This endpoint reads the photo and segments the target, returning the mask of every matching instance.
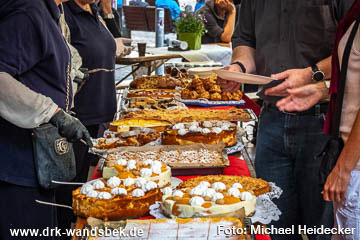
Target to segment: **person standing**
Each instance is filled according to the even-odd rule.
[[[59,134],[72,142],[82,139],[91,145],[89,133],[79,120],[65,112],[71,104],[71,87],[67,89],[67,70],[70,65],[70,52],[62,35],[59,23],[60,13],[58,5],[65,0],[35,0],[31,1],[23,0],[0,0],[0,138],[1,166],[0,171],[0,239],[13,239],[10,230],[25,229],[32,229],[42,231],[47,228],[53,229],[57,226],[56,217],[56,208],[36,203],[35,199],[55,203],[54,191],[43,189],[38,182],[35,169],[31,129],[46,123],[51,123],[59,129]],[[44,237],[40,239],[56,239],[55,236]]]
[[[70,44],[77,49],[82,59],[82,68],[87,68],[90,72],[89,77],[77,92],[74,98],[74,107],[72,110],[79,119],[86,126],[92,138],[97,138],[100,125],[112,121],[116,110],[115,71],[116,42],[112,35],[100,19],[99,14],[99,9],[96,5],[94,0],[71,0],[63,4],[65,19],[70,31]],[[96,165],[98,158],[93,155],[88,153],[88,147],[83,144],[79,143],[74,145],[74,149],[77,166],[77,175],[73,181],[76,182],[86,182],[88,178],[88,174],[90,165]],[[56,190],[56,202],[62,204],[71,205],[72,197],[71,193],[77,186],[63,186]],[[67,229],[71,227],[71,222],[75,222],[76,218],[70,210],[66,209],[58,209],[58,223],[60,228]]]
[[[158,8],[168,8],[170,11],[171,17],[173,21],[177,20],[180,16],[181,12],[178,2],[177,2],[174,0],[156,0],[155,2],[155,6]]]
[[[234,33],[235,25],[237,21],[238,17],[237,17],[240,10],[240,4],[235,6],[233,0],[208,0],[205,5],[196,12],[204,16],[205,27],[207,31],[202,38],[202,43],[206,44],[211,43],[230,43]]]
[[[260,114],[256,150],[255,168],[257,176],[271,182],[275,182],[283,191],[281,197],[275,201],[282,213],[279,220],[271,224],[277,228],[284,228],[298,225],[332,227],[333,221],[331,206],[324,201],[321,194],[322,190],[317,182],[320,162],[314,161],[314,156],[320,152],[328,137],[322,133],[322,127],[327,105],[319,103],[311,109],[301,112],[280,112],[276,106],[276,102],[283,97],[288,95],[287,89],[315,81],[321,81],[329,77],[331,70],[329,66],[332,45],[338,21],[343,17],[354,1],[350,0],[310,1],[292,1],[288,0],[276,1],[254,0],[243,0],[240,13],[239,32],[233,39],[233,64],[227,68],[233,71],[255,73],[285,81],[274,87],[264,86],[265,94],[261,96],[265,103]],[[239,88],[239,84],[231,81],[219,80],[225,91],[233,91]],[[277,235],[270,236],[274,240],[302,239],[300,234],[295,233],[293,236]],[[308,235],[309,239],[329,239],[331,236],[313,235]]]

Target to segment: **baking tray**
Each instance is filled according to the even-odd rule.
[[[197,143],[199,144],[183,145],[169,145],[153,146],[131,147],[121,147],[109,150],[105,153],[108,155],[112,153],[121,152],[143,152],[147,151],[168,150],[190,150],[204,149],[215,150],[221,153],[223,164],[215,166],[213,166],[210,164],[202,164],[178,163],[180,164],[172,163],[167,163],[171,168],[172,172],[172,176],[202,175],[215,174],[222,174],[224,169],[230,165],[228,158],[227,152],[224,148],[224,144],[212,145],[203,144]],[[100,164],[106,163],[105,158],[102,158],[99,163],[98,171],[102,171],[104,164],[100,169]]]
[[[187,99],[177,98],[178,101],[183,103],[187,105],[196,106],[207,107],[226,106],[241,106],[245,104],[245,102],[244,100],[236,101],[211,101],[207,99],[201,99],[203,98],[195,99]]]

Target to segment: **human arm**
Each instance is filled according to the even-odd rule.
[[[271,77],[278,80],[285,80],[284,82],[274,87],[267,89],[265,92],[266,95],[275,96],[288,96],[287,90],[300,87],[309,84],[313,82],[312,75],[312,69],[309,65],[309,67],[301,69],[290,69],[280,73],[276,74],[272,74]],[[331,74],[331,56],[324,59],[317,63],[316,64],[321,71],[325,73],[324,79],[330,78]]]
[[[331,172],[326,181],[323,192],[323,196],[324,200],[329,201],[334,201],[339,202],[344,199],[349,182],[352,170],[355,168],[360,158],[360,149],[358,145],[360,141],[360,111],[358,111],[356,118],[348,139],[340,155],[334,168]]]
[[[223,32],[220,37],[221,41],[225,43],[230,43],[234,32],[235,23],[236,23],[235,19],[236,15],[236,9],[233,3],[228,0],[222,0],[221,2],[220,0],[219,6],[226,10],[226,11],[228,14],[227,22],[226,23]]]
[[[320,83],[309,84],[298,88],[292,89],[287,89],[288,96],[280,100],[276,104],[280,111],[286,111],[290,112],[295,111],[304,111],[309,109],[315,105],[322,100],[328,99],[329,97],[328,89],[325,82],[318,82]]]
[[[121,35],[120,29],[118,25],[115,20],[114,14],[112,10],[111,4],[111,0],[101,0],[100,5],[104,15],[104,21],[108,29],[112,34],[114,38],[118,38],[122,36]],[[113,17],[107,18],[107,17],[109,15]]]
[[[33,91],[17,80],[10,75],[4,72],[0,72],[0,116],[6,120],[21,128],[34,128],[49,121],[54,114],[58,107],[50,98]]]

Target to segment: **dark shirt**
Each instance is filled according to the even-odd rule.
[[[239,23],[233,37],[232,43],[234,49],[238,46],[248,46],[256,49],[255,60],[257,74],[267,76],[271,74],[278,73],[288,69],[308,67],[330,56],[335,34],[337,23],[351,6],[354,0],[303,0],[299,1],[287,0],[268,1],[264,0],[243,0],[240,12]]]
[[[108,19],[104,17],[104,14],[102,10],[101,9],[100,14],[104,21],[107,27],[113,36],[115,38],[119,38],[121,37],[120,18],[119,12],[116,9],[112,8],[112,12],[114,16],[114,18],[110,18]]]
[[[66,89],[66,68],[69,63],[70,55],[68,48],[61,33],[59,22],[60,12],[53,0],[18,0],[14,1],[0,0],[0,72],[4,72],[8,73],[34,91],[49,97],[60,107],[65,109]],[[20,128],[3,119],[0,116],[0,151],[1,155],[0,180],[1,181],[24,186],[37,186],[34,164],[31,135],[30,130]]]
[[[225,26],[227,22],[228,18],[228,14],[226,13],[225,17],[221,18],[217,13],[215,9],[215,7],[214,0],[208,0],[205,5],[198,10],[197,13],[202,14],[204,17],[206,32],[203,36],[202,39],[202,43],[204,44],[215,43],[219,43],[223,42],[221,39],[221,35],[223,34]],[[236,5],[236,15],[235,19],[236,23],[239,17],[240,5]]]
[[[70,30],[71,43],[78,51],[82,59],[83,63],[82,67],[90,70],[102,68],[102,69],[113,70],[115,67],[115,59],[116,45],[113,37],[100,20],[98,16],[98,8],[93,4],[91,4],[93,15],[81,8],[72,0],[63,4],[64,6],[65,18]],[[99,71],[95,73],[91,73],[88,80],[84,84],[81,89],[75,96],[75,105],[73,110],[82,123],[87,126],[112,121],[116,110],[115,80],[114,72]]]

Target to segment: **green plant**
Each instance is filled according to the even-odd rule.
[[[185,16],[181,16],[175,23],[175,29],[177,34],[182,33],[196,33],[200,34],[200,36],[204,35],[205,31],[203,16],[201,15],[186,14]]]

